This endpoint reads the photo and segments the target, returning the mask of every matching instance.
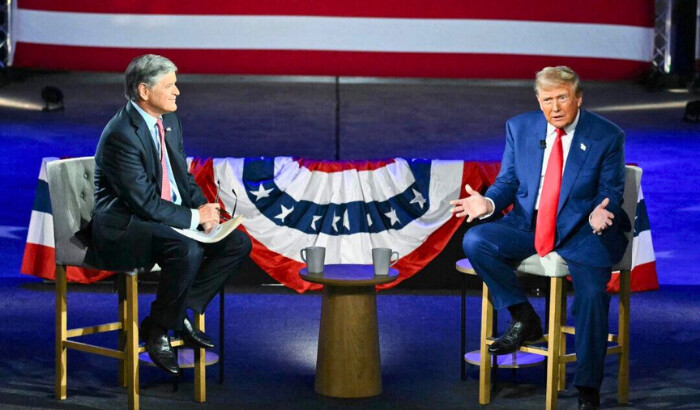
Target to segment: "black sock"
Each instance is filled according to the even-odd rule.
[[[585,401],[592,403],[599,407],[600,404],[600,395],[598,390],[592,387],[586,386],[576,386],[579,392],[579,396]]]
[[[534,309],[530,303],[526,301],[527,302],[522,302],[515,305],[509,306],[508,309],[514,321],[518,321],[527,322],[533,319],[537,315]]]

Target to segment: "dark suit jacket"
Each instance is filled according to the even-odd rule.
[[[555,249],[565,259],[592,266],[603,267],[611,266],[620,260],[628,242],[622,232],[630,229],[629,219],[621,208],[625,181],[624,132],[609,120],[582,109],[565,165],[558,207]],[[544,152],[539,143],[545,138],[547,122],[541,111],[520,114],[506,122],[506,146],[499,174],[485,195],[494,201],[496,213],[513,204],[513,210],[505,217],[506,221],[521,229],[533,230],[535,205],[539,187]],[[603,235],[594,235],[588,221],[589,213],[607,197],[610,201],[607,209],[615,215],[613,226],[605,230]]]
[[[164,128],[171,130],[166,132],[165,141],[173,174],[182,198],[182,206],[160,199],[162,170],[159,157],[146,123],[131,103],[127,103],[109,122],[104,129],[95,153],[95,210],[92,227],[92,246],[87,257],[90,264],[108,269],[125,269],[146,266],[151,263],[150,246],[150,223],[160,223],[179,228],[189,228],[191,220],[191,210],[207,202],[188,170],[184,151],[180,121],[174,113],[163,115]]]

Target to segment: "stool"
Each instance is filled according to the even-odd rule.
[[[456,270],[462,274],[461,287],[461,340],[460,345],[461,349],[460,362],[461,360],[460,373],[460,378],[466,381],[466,363],[479,366],[481,361],[480,349],[466,352],[466,291],[467,275],[477,276],[469,260],[467,258],[456,261]],[[541,356],[529,353],[517,351],[510,355],[494,356],[492,359],[492,366],[495,371],[500,367],[514,369],[524,367],[530,367],[539,365],[543,363],[545,358]],[[497,334],[497,312],[493,311],[492,334]]]

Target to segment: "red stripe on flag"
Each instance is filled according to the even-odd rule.
[[[659,289],[659,287],[655,261],[635,266],[631,272],[631,282],[630,286],[632,292],[640,291],[655,290]]]
[[[385,167],[390,164],[395,163],[394,159],[374,161],[335,161],[309,160],[299,158],[301,159],[296,159],[300,166],[309,170],[329,173],[336,172],[340,172],[348,170],[365,171],[370,171]]]
[[[195,180],[208,202],[213,202],[216,197],[218,186],[217,188],[213,170],[213,158],[204,159],[206,158],[194,158],[191,163],[189,171],[193,176]]]
[[[20,273],[39,277],[50,280],[55,280],[55,249],[47,246],[30,243],[26,243],[21,269]],[[90,269],[68,266],[66,272],[67,281],[87,284],[96,282],[113,275],[115,272]]]
[[[233,2],[210,0],[201,0],[194,2],[173,2],[169,0],[159,0],[139,1],[135,0],[78,2],[47,0],[18,0],[18,8],[25,9],[70,12],[147,14],[162,15],[262,15],[366,17],[470,19],[527,20],[538,21],[560,21],[582,23],[616,24],[653,27],[655,2],[651,0],[618,0],[614,2],[607,0],[567,1],[535,0],[504,0],[496,2],[487,2],[456,0],[443,0],[436,2],[417,0],[384,0],[380,1],[366,0],[340,1],[312,0],[284,0],[272,2],[267,1],[241,0]]]
[[[13,63],[18,67],[40,67],[44,69],[122,72],[131,60],[137,56],[147,53],[161,54],[173,60],[182,73],[284,75],[364,76],[377,77],[470,78],[509,78],[530,79],[544,66],[567,65],[573,68],[586,80],[614,80],[638,78],[650,68],[650,62],[594,58],[494,54],[407,53],[282,50],[232,50],[136,49],[96,47],[60,46],[18,42]]]
[[[652,290],[656,290],[659,288],[655,261],[635,266],[631,272],[630,281],[630,288],[631,292],[635,292]],[[619,272],[614,272],[606,287],[606,291],[612,293],[618,293],[620,288],[620,281]]]
[[[53,280],[55,277],[55,249],[52,247],[26,242],[25,246],[23,258],[20,271],[22,274],[31,275]]]

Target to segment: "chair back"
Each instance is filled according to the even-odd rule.
[[[629,232],[624,232],[629,242],[622,259],[612,269],[613,271],[626,270],[631,270],[632,266],[633,243],[637,206],[641,183],[642,170],[640,167],[627,165],[625,168],[625,182],[622,208],[629,217],[632,228]]]
[[[94,172],[95,166],[94,157],[83,157],[54,161],[47,163],[47,175],[53,219],[56,264],[60,265],[83,266],[88,247],[75,236],[76,232],[87,226],[91,219],[94,206]]]

